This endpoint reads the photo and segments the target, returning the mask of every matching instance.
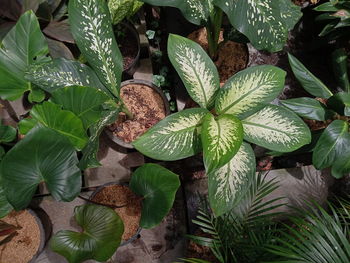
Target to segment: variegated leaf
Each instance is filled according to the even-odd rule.
[[[197,25],[205,24],[208,20],[211,13],[214,7],[213,4],[213,0],[139,0],[152,5],[159,6],[169,6],[179,8],[186,19],[191,22]]]
[[[209,108],[213,105],[216,94],[220,87],[219,77],[217,69],[213,62],[203,49],[195,42],[186,38],[176,35],[170,34],[168,42],[168,50],[169,58],[183,82],[189,94],[195,102],[197,102],[202,108]]]
[[[239,119],[232,115],[226,114],[221,115],[216,118],[209,112],[205,117],[203,121],[201,133],[202,142],[203,148],[204,164],[207,172],[209,173],[215,169],[217,169],[228,163],[238,151],[243,141],[243,128],[241,123]]]
[[[254,177],[255,169],[256,165],[254,151],[248,143],[243,142],[237,154],[224,166],[208,174],[208,179],[209,201],[215,215],[219,216],[231,210],[240,199],[244,196],[247,186],[250,182],[252,177]]]
[[[283,152],[289,152],[297,149],[306,144],[310,143],[311,139],[311,134],[309,129],[305,123],[295,114],[291,111],[275,105],[267,105],[266,107],[242,121],[244,130],[244,139],[252,143],[259,145],[268,149]]]
[[[62,58],[59,58],[47,63],[30,67],[26,75],[26,79],[50,93],[54,91],[59,88],[78,85],[79,86],[87,86],[96,88],[106,92],[108,92],[98,78],[92,69],[87,66],[76,61],[67,60]]]
[[[251,67],[236,74],[227,81],[222,89],[221,88],[216,99],[216,111],[220,114],[226,113],[235,115],[239,118],[244,118],[264,107],[266,103],[270,103],[281,92],[284,87],[284,83],[286,72],[276,67],[268,65],[261,66]]]
[[[69,111],[61,109],[61,106],[50,102],[44,102],[43,104],[39,104],[35,105],[31,111],[31,115],[33,119],[37,120],[40,124],[49,128],[67,137],[77,150],[81,150],[86,144],[88,140],[82,121],[73,113]]]
[[[256,49],[262,49],[274,52],[278,51],[282,49],[288,36],[288,31],[292,29],[298,21],[302,15],[300,8],[292,3],[292,1],[284,0],[220,0],[213,0],[214,4],[218,6],[227,14],[230,21],[233,26],[247,37]]]
[[[119,97],[119,93],[121,76],[123,70],[122,57],[114,36],[108,7],[106,1],[96,0],[69,0],[69,20],[73,36],[80,50],[91,66],[95,71],[103,84],[116,96]]]
[[[192,109],[187,109],[171,115],[162,120],[150,129],[143,135],[133,142],[136,149],[145,155],[155,159],[168,161],[177,160],[192,156],[198,153],[202,150],[201,144],[200,129],[204,116],[209,112],[205,109],[199,108],[194,108]]]
[[[108,0],[108,5],[111,16],[112,21],[114,25],[118,24],[120,22],[125,18],[130,18],[143,4],[143,3],[137,0]]]

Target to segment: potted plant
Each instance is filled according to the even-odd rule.
[[[51,248],[56,252],[61,254],[67,258],[70,263],[77,263],[89,259],[95,259],[99,261],[106,261],[113,255],[120,243],[125,244],[133,236],[138,233],[139,226],[146,229],[152,228],[159,224],[172,207],[176,193],[180,185],[179,176],[164,168],[155,164],[145,164],[137,169],[132,176],[129,186],[117,184],[108,184],[96,190],[92,195],[89,201],[95,203],[76,208],[76,213],[75,217],[79,225],[83,227],[84,232],[80,233],[69,231],[61,231],[55,234],[51,241]],[[70,244],[75,241],[77,246],[73,248]],[[105,246],[109,246],[107,250]]]
[[[285,71],[272,66],[262,66],[252,67],[238,73],[229,79],[221,89],[217,70],[211,59],[199,45],[192,41],[176,35],[170,35],[168,42],[169,57],[192,98],[201,107],[184,110],[169,116],[157,124],[132,143],[138,151],[151,158],[168,161],[177,160],[192,156],[203,151],[203,159],[209,182],[209,198],[210,204],[215,214],[219,215],[229,210],[245,191],[248,178],[255,173],[255,157],[251,146],[243,140],[271,149],[287,152],[292,151],[310,142],[311,137],[309,129],[298,116],[286,109],[269,103],[281,92],[284,86]]]

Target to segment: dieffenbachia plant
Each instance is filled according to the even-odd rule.
[[[229,79],[221,89],[220,86],[218,72],[213,62],[201,47],[191,40],[175,35],[170,35],[168,42],[168,52],[170,60],[184,83],[188,92],[194,101],[199,104],[199,108],[187,109],[168,116],[150,129],[133,143],[134,147],[147,156],[156,159],[170,161],[189,157],[203,151],[204,164],[209,178],[209,200],[215,214],[219,215],[231,209],[236,201],[240,198],[255,171],[255,155],[249,142],[271,149],[286,152],[292,151],[310,142],[311,137],[309,129],[299,117],[289,110],[275,105],[268,104],[281,92],[284,87],[285,72],[277,67],[269,66],[259,66],[249,68],[238,73]]]
[[[124,18],[128,18],[132,17],[142,6],[143,4],[144,3],[137,0],[108,0],[108,5],[111,16],[111,17],[113,24],[117,24],[121,22]]]
[[[236,0],[232,1],[224,0],[140,0],[146,3],[159,6],[169,6],[179,8],[186,19],[195,24],[205,26],[208,34],[209,53],[212,58],[216,57],[219,35],[221,29],[223,12],[226,13],[233,27],[245,35],[256,48],[273,52],[280,51],[284,45],[288,35],[288,31],[292,29],[301,17],[300,7],[293,4],[292,1],[280,0]]]
[[[313,98],[300,98],[285,100],[281,101],[282,105],[292,110],[300,116],[304,118],[319,121],[333,120],[326,129],[324,129],[313,149],[313,154],[312,159],[314,166],[318,169],[323,169],[328,167],[332,167],[332,175],[337,178],[341,178],[346,174],[350,172],[350,135],[349,130],[350,108],[350,85],[347,70],[347,56],[344,50],[339,49],[333,52],[333,66],[340,88],[344,91],[333,94],[322,81],[315,76],[295,57],[289,54],[289,61],[294,74],[300,83],[307,92],[316,97],[321,98],[323,102]]]

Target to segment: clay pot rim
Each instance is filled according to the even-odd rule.
[[[118,183],[116,182],[109,182],[111,183],[106,183],[100,186],[94,191],[93,192],[89,198],[89,200],[92,200],[96,195],[98,193],[103,189],[108,186],[118,185],[119,186],[127,186],[130,190],[129,185],[129,183],[125,182]],[[122,240],[122,241],[119,247],[124,246],[132,242],[138,238],[142,229],[143,228],[139,226],[136,232],[132,237],[127,240]]]
[[[132,80],[123,81],[121,84],[121,88],[127,85],[133,84],[134,85],[141,85],[150,87],[160,95],[164,104],[165,110],[165,116],[171,115],[170,114],[170,106],[168,101],[162,90],[151,82],[146,80],[134,79],[130,79]],[[118,145],[128,149],[135,149],[135,147],[131,144],[133,143],[128,143],[116,136],[110,130],[106,129],[104,129],[104,131],[111,140]]]

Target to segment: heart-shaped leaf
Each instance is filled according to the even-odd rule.
[[[103,111],[102,104],[110,99],[106,94],[96,89],[89,87],[71,86],[56,90],[52,94],[51,101],[62,106],[64,110],[68,110],[72,112],[83,121],[85,129],[89,128],[93,124],[99,120]]]
[[[13,27],[3,40],[0,47],[0,95],[2,99],[15,100],[21,97],[23,93],[31,89],[31,85],[24,77],[26,70],[31,64],[45,62],[51,60],[46,56],[49,51],[45,38],[41,32],[39,24],[36,17],[32,11],[28,11],[20,17],[15,27]]]
[[[238,151],[243,141],[243,129],[242,124],[239,119],[232,115],[226,114],[221,115],[216,118],[209,112],[205,117],[203,121],[202,127],[201,134],[203,149],[204,164],[207,172],[209,173],[214,170],[219,168],[228,163]]]
[[[161,166],[154,164],[145,164],[137,169],[133,174],[130,183],[130,189],[139,196],[143,196],[141,217],[140,226],[144,228],[152,228],[160,223],[170,210],[175,199],[175,195],[180,185],[180,181],[178,176],[167,169]]]
[[[192,156],[200,152],[202,149],[200,134],[200,127],[204,117],[209,112],[205,109],[199,108],[194,108],[192,109],[187,109],[171,115],[162,120],[133,142],[136,149],[145,155],[155,159],[168,161],[177,160]]]
[[[329,167],[346,153],[347,153],[350,142],[349,126],[347,122],[340,120],[335,120],[325,129],[319,139],[313,152],[313,162],[314,166],[318,169],[323,169]]]
[[[55,104],[50,102],[44,102],[42,105],[38,104],[34,106],[30,113],[32,118],[36,120],[43,125],[54,130],[63,135],[66,136],[77,149],[80,150],[85,146],[88,140],[82,121],[72,112],[66,110],[62,110],[60,105]]]
[[[219,169],[215,170],[212,172],[208,173],[208,186],[210,207],[212,208],[215,215],[219,216],[231,210],[237,202],[239,202],[244,195],[248,185],[255,173],[255,155],[253,150],[248,143],[243,142],[237,154],[225,165]]]
[[[226,113],[235,115],[239,118],[243,118],[248,116],[264,107],[266,103],[270,103],[283,90],[286,72],[276,67],[268,65],[264,65],[249,68],[239,72],[232,77],[227,81],[222,89],[221,88],[216,99],[216,103],[215,107],[217,112],[220,114]]]
[[[111,93],[118,97],[119,97],[120,82],[123,69],[122,57],[114,36],[112,25],[108,8],[106,1],[90,0],[69,0],[69,22],[71,27],[71,31],[78,47],[93,69],[94,69],[102,83],[109,89]]]
[[[16,134],[17,132],[15,128],[11,126],[2,125],[0,121],[0,143],[6,142],[5,143],[13,141],[16,137]]]
[[[290,1],[280,0],[237,0],[233,1],[223,0],[213,0],[214,4],[220,7],[227,15],[233,27],[245,35],[257,49],[263,49],[272,52],[281,51],[288,37],[288,33],[295,25],[301,17],[302,15],[299,7],[295,5]]]
[[[290,110],[274,105],[267,105],[266,107],[242,121],[244,132],[244,139],[250,142],[261,146],[271,150],[282,152],[288,152],[296,150],[302,146],[311,142],[311,134],[309,129],[305,123],[295,114]]]
[[[101,262],[105,262],[113,255],[120,244],[124,228],[123,222],[114,210],[108,207],[89,204],[76,207],[74,216],[77,223],[84,230],[81,232],[76,232],[65,230],[57,232],[50,241],[50,248],[63,256],[67,259],[69,263],[79,263],[89,259],[94,259]]]
[[[332,96],[333,94],[325,85],[324,83],[310,72],[297,58],[290,54],[288,54],[288,57],[290,65],[295,76],[306,91],[312,95],[316,97],[324,98],[328,98]]]
[[[50,192],[55,199],[59,201],[71,201],[80,193],[81,183],[81,173],[77,166],[78,160],[75,150],[67,138],[48,128],[44,127],[37,127],[33,129],[6,154],[1,164],[1,170],[2,182],[8,201],[17,211],[26,208],[30,202],[39,184],[45,182]]]
[[[168,50],[169,58],[172,64],[181,78],[189,94],[195,102],[197,102],[201,107],[210,109],[213,105],[216,94],[220,87],[220,84],[218,72],[214,63],[202,48],[202,47],[193,41],[180,36],[171,34],[168,41]]]

